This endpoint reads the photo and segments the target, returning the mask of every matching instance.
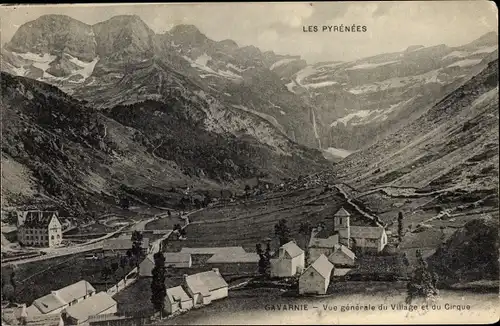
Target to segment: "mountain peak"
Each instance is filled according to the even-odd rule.
[[[183,35],[202,34],[196,26],[191,24],[181,24],[173,27],[170,31],[171,34],[176,35]]]
[[[49,14],[41,16],[35,20],[23,24],[16,32],[9,43],[6,47],[13,51],[24,52],[58,54],[65,52],[73,56],[86,60],[92,60],[95,55],[95,46],[93,38],[92,27],[67,15],[61,15]]]
[[[496,32],[492,31],[485,34],[484,34],[477,39],[468,44],[468,45],[481,46],[498,45],[498,35]]]

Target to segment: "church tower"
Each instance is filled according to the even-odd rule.
[[[334,232],[338,232],[339,236],[339,242],[345,246],[350,247],[350,215],[344,208],[340,208],[334,215],[333,225],[334,227]]]

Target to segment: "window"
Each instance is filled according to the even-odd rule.
[[[55,239],[54,235],[52,235],[51,238],[53,241]]]

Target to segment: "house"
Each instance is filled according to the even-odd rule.
[[[127,251],[132,250],[133,243],[130,238],[116,238],[112,239],[108,239],[104,241],[103,248],[103,256],[119,256],[126,255]],[[143,238],[141,248],[143,253],[146,254],[149,248],[149,238]]]
[[[343,245],[339,244],[338,244],[334,246],[334,252],[332,253],[328,256],[328,260],[337,268],[354,267],[355,265],[355,261],[356,257],[355,255],[350,249]]]
[[[165,267],[182,268],[190,268],[192,265],[192,258],[190,254],[188,254],[177,252],[171,252],[167,253],[164,253],[165,261]],[[154,255],[150,254],[140,263],[139,268],[139,275],[143,277],[151,277],[152,270],[154,267]]]
[[[27,308],[28,315],[32,316],[44,314],[53,314],[58,313],[67,308],[95,295],[96,291],[94,287],[88,282],[84,280],[52,292],[49,294],[35,300],[32,305]]]
[[[280,247],[277,253],[277,258],[270,258],[271,272],[271,277],[290,277],[299,274],[303,271],[305,264],[305,254],[303,250],[299,247],[298,247],[294,241],[290,241]]]
[[[356,226],[350,225],[350,215],[343,207],[334,215],[333,228],[333,233],[339,233],[339,243],[351,248],[357,248],[363,250],[370,250],[378,252],[382,251],[387,243],[387,235],[384,228],[380,226]]]
[[[243,247],[239,246],[234,246],[236,247],[207,247],[195,248],[183,247],[180,252],[183,253],[188,253],[192,255],[196,254],[199,255],[204,255],[227,254],[237,254],[235,253],[245,254],[246,252]]]
[[[330,281],[333,266],[325,255],[322,255],[312,263],[304,272],[299,279],[299,294],[326,294]]]
[[[324,255],[328,257],[330,254],[334,252],[335,245],[339,244],[339,233],[332,234],[331,230],[329,230],[325,227],[320,226],[312,230],[310,240],[308,245],[309,257],[309,261],[314,261],[320,257],[318,256]]]
[[[64,326],[64,324],[60,314],[30,315],[27,313],[26,304],[21,305],[16,307],[8,308],[2,308],[2,325],[17,325],[38,326]]]
[[[188,296],[188,295],[180,285],[176,287],[169,288],[166,290],[165,305],[165,311],[169,314],[173,313],[180,310],[185,310],[189,309],[193,307],[193,299]]]
[[[215,268],[210,271],[203,272],[192,275],[185,275],[183,286],[188,294],[193,300],[193,305],[200,305],[209,304],[211,301],[221,299],[228,296],[228,285],[220,274],[218,269]]]
[[[70,307],[66,308],[62,315],[69,325],[76,325],[81,324],[87,322],[90,316],[105,314],[116,313],[117,311],[117,302],[109,295],[105,292],[100,292]]]
[[[54,247],[60,245],[62,241],[62,226],[58,216],[58,213],[53,211],[27,211],[18,213],[18,229],[17,234],[19,243],[26,246]]]
[[[256,264],[259,262],[260,258],[258,254],[254,252],[246,252],[242,253],[238,252],[230,252],[226,253],[219,253],[215,254],[207,260],[207,263],[212,264],[240,264],[245,263]]]
[[[352,241],[352,246],[355,248],[360,248],[365,251],[368,250],[372,251],[381,252],[387,244],[388,240],[386,232],[384,228],[379,226],[351,226],[350,234]]]

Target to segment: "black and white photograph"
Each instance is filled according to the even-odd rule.
[[[452,1],[385,1],[26,4],[0,5],[1,263],[1,326],[83,326],[363,324],[470,324],[499,322],[500,311],[498,6],[491,0]]]

